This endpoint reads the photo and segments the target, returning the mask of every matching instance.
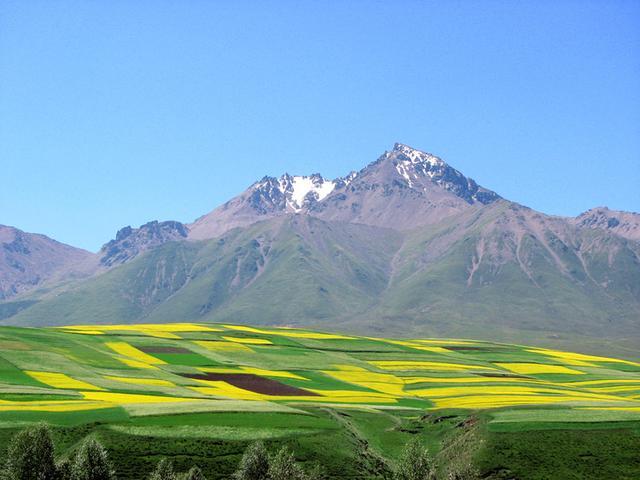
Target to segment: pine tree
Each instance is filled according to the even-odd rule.
[[[44,423],[28,428],[16,434],[11,441],[8,448],[7,457],[2,473],[2,480],[56,480],[57,473],[54,458],[54,448],[49,429]]]
[[[400,457],[394,476],[394,480],[434,480],[436,475],[435,463],[429,454],[426,448],[423,447],[417,439],[412,439],[405,447]]]
[[[287,447],[282,447],[275,456],[271,459],[268,472],[269,480],[303,480],[305,477],[304,473],[300,466],[296,462],[293,453],[288,450]]]
[[[173,464],[171,461],[165,458],[161,460],[157,465],[153,473],[150,475],[149,480],[177,480],[177,476],[174,469]]]
[[[115,480],[115,474],[109,461],[107,453],[101,444],[95,438],[84,441],[77,453],[71,467],[71,480]]]
[[[269,471],[269,457],[263,443],[259,441],[248,446],[240,462],[238,469],[234,474],[234,478],[237,480],[267,480]]]

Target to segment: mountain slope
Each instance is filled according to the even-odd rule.
[[[205,242],[169,242],[123,265],[52,298],[46,299],[10,319],[9,323],[28,325],[86,323],[112,323],[115,317],[127,322],[225,318],[226,320],[252,318],[259,323],[303,324],[308,321],[348,317],[374,303],[376,297],[387,285],[389,259],[400,243],[400,235],[393,231],[365,226],[325,222],[309,216],[296,215],[259,223],[246,230],[236,229],[217,239]]]
[[[573,228],[561,219],[545,216],[514,204],[469,216],[464,220],[457,218],[437,227],[413,231],[396,257],[395,274],[376,308],[365,317],[352,321],[359,327],[377,325],[377,330],[384,331],[395,323],[401,323],[406,331],[419,331],[434,335],[479,336],[483,338],[528,338],[543,342],[580,335],[594,337],[638,337],[640,322],[640,245],[602,232]]]
[[[7,299],[33,289],[53,279],[66,279],[84,274],[91,270],[91,262],[93,255],[89,252],[63,244],[43,235],[28,233],[13,227],[0,225],[0,300]]]

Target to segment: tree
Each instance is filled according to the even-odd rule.
[[[193,466],[184,477],[184,480],[206,480],[206,478],[199,467],[195,466]]]
[[[89,439],[84,441],[76,455],[71,467],[71,480],[115,480],[115,473],[108,459],[107,453],[103,446],[95,439]]]
[[[301,480],[305,479],[305,475],[302,469],[296,462],[293,453],[288,450],[286,446],[280,449],[275,456],[271,459],[268,471],[269,480]]]
[[[436,477],[436,471],[435,464],[427,449],[421,445],[416,437],[403,448],[394,476],[394,480],[434,480]]]
[[[237,480],[267,480],[269,471],[269,457],[263,443],[259,441],[248,446],[240,462],[238,469],[234,474],[234,478]]]
[[[57,479],[60,480],[71,480],[72,463],[70,459],[66,458],[60,460],[56,463]]]
[[[177,476],[174,469],[173,464],[171,461],[165,458],[159,461],[154,471],[151,475],[149,480],[177,480]]]
[[[22,430],[13,437],[8,448],[7,457],[2,474],[2,480],[55,480],[57,472],[54,457],[54,449],[49,428],[44,423]]]

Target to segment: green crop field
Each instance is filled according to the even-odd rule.
[[[97,436],[110,451],[121,479],[140,479],[161,456],[173,456],[179,468],[198,463],[211,479],[229,476],[248,442],[262,438],[270,449],[287,443],[302,462],[321,461],[332,477],[366,478],[387,476],[405,443],[417,435],[430,448],[443,469],[453,462],[472,462],[484,478],[555,479],[559,478],[640,478],[640,364],[630,361],[530,347],[469,340],[422,339],[406,340],[367,338],[294,329],[212,324],[151,324],[145,325],[79,326],[39,329],[0,327],[0,448],[3,453],[9,439],[18,429],[41,420],[51,424],[60,457],[70,454],[84,436]]]

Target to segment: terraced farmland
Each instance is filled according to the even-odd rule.
[[[359,337],[282,328],[265,328],[212,324],[165,324],[161,325],[77,326],[46,329],[0,328],[0,442],[4,443],[14,430],[32,422],[44,420],[54,425],[63,453],[88,433],[98,435],[113,450],[122,478],[139,478],[135,472],[152,463],[157,455],[178,455],[186,462],[196,458],[212,476],[228,474],[246,442],[259,437],[273,443],[290,442],[304,461],[321,460],[339,477],[381,476],[392,465],[402,444],[414,435],[420,435],[444,461],[457,441],[468,436],[479,436],[488,446],[465,449],[470,459],[489,472],[502,462],[496,441],[551,432],[582,431],[577,443],[616,434],[632,445],[640,446],[640,363],[537,348],[464,340],[416,339],[411,341]],[[591,465],[568,467],[568,477],[534,476],[519,471],[525,460],[512,459],[502,467],[522,478],[570,478],[576,468],[600,475]],[[640,460],[622,460],[609,452],[607,457],[618,463],[603,473],[623,476],[640,468]]]

